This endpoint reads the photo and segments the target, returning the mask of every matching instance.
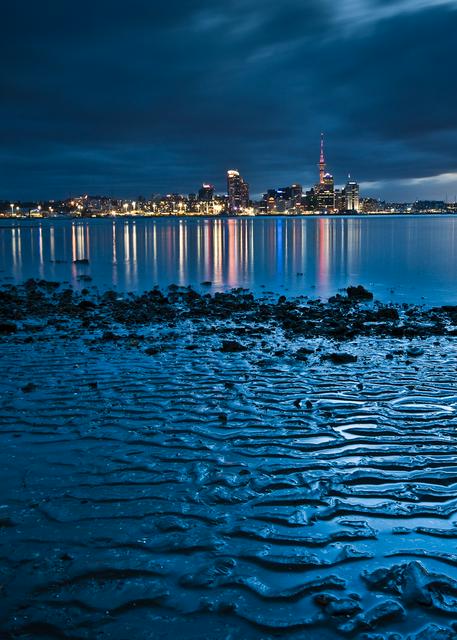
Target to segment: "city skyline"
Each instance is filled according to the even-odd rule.
[[[267,185],[314,182],[315,145],[320,130],[328,133],[333,173],[356,175],[364,192],[391,200],[411,201],[417,198],[452,199],[457,191],[457,129],[453,107],[456,89],[443,62],[455,57],[456,0],[389,0],[344,0],[340,3],[288,0],[280,5],[264,0],[229,0],[219,7],[205,0],[172,0],[166,6],[137,0],[127,9],[119,1],[81,2],[73,7],[49,0],[44,11],[36,2],[4,7],[5,30],[0,47],[6,61],[1,70],[3,94],[0,110],[0,198],[64,198],[70,193],[110,193],[119,197],[135,197],[140,193],[192,192],[203,177],[222,191],[226,167],[236,167],[249,178],[252,194],[260,194]]]
[[[329,172],[325,153],[324,134],[321,131],[317,181],[309,187],[296,183],[281,187],[269,188],[262,194],[250,194],[250,186],[238,169],[229,169],[226,173],[226,188],[225,193],[218,192],[214,184],[204,181],[195,193],[183,194],[178,191],[168,194],[153,194],[146,199],[142,194],[133,199],[109,197],[105,195],[71,195],[62,200],[52,199],[47,201],[48,206],[40,206],[44,201],[34,200],[35,208],[29,206],[29,215],[32,211],[38,215],[46,215],[72,211],[77,215],[85,213],[127,213],[135,211],[137,213],[193,213],[213,215],[224,214],[240,215],[244,213],[259,214],[279,213],[294,214],[317,213],[374,213],[378,211],[390,211],[381,205],[387,201],[374,198],[369,194],[361,195],[359,183],[348,173],[346,183],[340,187],[335,181],[333,174]],[[445,208],[449,205],[448,211],[456,212],[456,197],[453,203],[448,201],[447,194],[445,200],[416,200],[412,203],[395,203],[407,207],[405,212],[424,211],[434,211]],[[0,199],[0,213],[20,214],[24,212],[19,205],[20,201],[12,201],[8,204]],[[59,203],[56,209],[52,206],[53,202]],[[62,202],[66,205],[62,212]]]

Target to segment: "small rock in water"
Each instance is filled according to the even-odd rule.
[[[31,382],[28,383],[22,387],[22,391],[25,393],[29,393],[33,391],[37,388],[37,385]]]
[[[301,347],[303,348],[300,348],[294,353],[295,357],[299,360],[307,360],[308,356],[314,353],[314,350],[306,347]]]
[[[144,353],[151,356],[153,355],[157,355],[160,351],[161,350],[155,347],[149,347],[145,349]]]
[[[293,403],[296,408],[301,408],[301,399],[296,399]]]
[[[350,286],[346,289],[348,298],[354,300],[372,300],[374,294],[365,289],[361,284],[357,286]]]
[[[222,346],[220,350],[221,351],[225,353],[231,353],[242,352],[247,350],[247,347],[236,341],[232,340],[224,340],[222,344]]]
[[[86,258],[82,258],[84,259],[77,259],[73,261],[74,264],[87,265],[89,264],[89,260]]]
[[[424,350],[422,348],[414,346],[413,346],[409,348],[408,348],[406,353],[407,353],[408,356],[413,357],[418,357],[424,354]]]
[[[357,362],[357,356],[348,353],[340,352],[336,352],[322,356],[322,359],[329,360],[335,364],[345,364]]]
[[[16,324],[8,322],[3,322],[1,323],[0,324],[0,334],[9,334],[14,333],[18,330]]]

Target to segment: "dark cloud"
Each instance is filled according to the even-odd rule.
[[[251,183],[256,194],[268,187],[299,180],[306,185],[314,181],[319,132],[326,131],[328,163],[338,182],[343,182],[347,172],[389,197],[440,196],[451,178],[414,183],[414,179],[457,172],[457,124],[455,116],[456,87],[452,75],[456,49],[457,3],[451,1],[381,0],[304,1],[232,0],[217,4],[208,0],[131,0],[127,3],[116,0],[11,3],[2,11],[4,27],[0,41],[2,99],[0,103],[0,197],[62,196],[91,189],[117,195],[133,195],[175,190],[195,191],[201,181],[210,180],[223,191],[225,169],[236,165]]]

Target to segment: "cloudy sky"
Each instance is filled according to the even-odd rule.
[[[134,197],[154,193],[195,191],[203,180],[211,182],[223,192],[225,170],[236,166],[251,184],[252,194],[296,181],[308,186],[316,180],[320,132],[325,131],[328,167],[341,185],[349,172],[362,183],[364,193],[389,199],[453,198],[457,193],[457,85],[454,74],[457,55],[457,0],[151,0],[47,0],[10,2],[2,8],[0,131],[0,199],[63,197],[83,192]]]

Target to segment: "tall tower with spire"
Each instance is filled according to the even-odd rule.
[[[320,151],[319,172],[319,183],[322,184],[324,183],[325,169],[326,167],[324,151],[324,135],[322,132],[321,135]]]

